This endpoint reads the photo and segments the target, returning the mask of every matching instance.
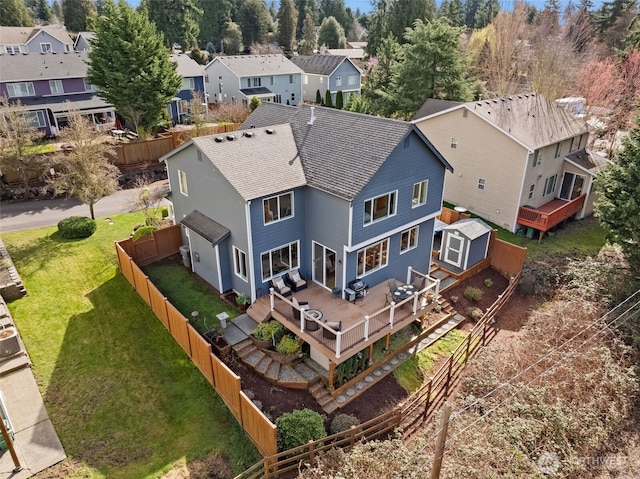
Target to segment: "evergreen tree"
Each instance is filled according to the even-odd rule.
[[[298,53],[301,55],[313,55],[314,50],[316,46],[316,27],[313,20],[311,14],[307,14],[305,18],[302,38],[298,46]]]
[[[346,39],[343,28],[339,24],[336,19],[332,17],[328,17],[323,20],[318,33],[318,45],[331,49],[338,49],[346,47]]]
[[[595,215],[605,229],[609,240],[620,245],[636,275],[640,268],[640,221],[640,106],[636,120],[636,125],[623,140],[623,146],[617,155],[616,161],[600,173],[596,179],[596,184],[599,194],[599,198],[594,207]]]
[[[261,101],[258,97],[254,96],[253,96],[250,102],[250,103],[249,107],[251,111],[253,111],[261,105]]]
[[[271,18],[267,6],[263,0],[246,0],[242,3],[237,21],[240,26],[245,46],[249,46],[255,43],[264,43],[267,34],[271,27]]]
[[[90,16],[97,14],[96,6],[92,0],[62,0],[62,7],[64,22],[66,29],[72,32],[81,32],[87,30],[87,21]]]
[[[329,89],[327,89],[325,93],[325,100],[324,105],[327,107],[333,108],[333,102],[331,93]]]
[[[316,25],[318,20],[318,11],[317,4],[315,0],[295,0],[295,3],[298,14],[297,23],[296,34],[296,38],[299,39],[304,36],[304,29],[305,21],[308,14],[311,17],[313,26]],[[315,37],[314,42],[315,44]]]
[[[232,7],[230,0],[200,0],[200,7],[203,13],[199,18],[199,29],[198,42],[201,48],[207,48],[212,54],[220,50],[225,33],[226,23],[232,19],[231,15]]]
[[[29,27],[34,25],[34,21],[30,15],[28,10],[22,0],[2,0],[0,3],[0,25],[5,26]]]
[[[374,7],[375,7],[374,11],[369,20],[367,35],[367,40],[366,53],[371,57],[376,57],[378,49],[382,42],[389,34],[388,21],[390,4],[391,4],[390,0],[375,0]]]
[[[465,23],[467,27],[473,29],[476,27],[475,23],[476,15],[480,7],[482,0],[466,0],[464,7],[464,13]]]
[[[453,26],[464,26],[465,22],[464,21],[463,6],[461,0],[444,0],[441,5],[439,12],[439,16],[447,18]]]
[[[322,105],[322,96],[319,89],[317,89],[316,96],[316,104],[320,105],[321,103]]]
[[[37,0],[35,7],[35,14],[38,19],[44,22],[49,22],[51,19],[53,14],[51,9],[48,4],[47,0]]]
[[[162,36],[144,14],[136,12],[123,0],[116,6],[112,0],[108,0],[105,4],[103,14],[96,22],[95,36],[89,56],[88,82],[99,87],[99,96],[116,108],[117,112],[133,125],[141,137],[146,136],[154,126],[159,124],[166,107],[178,91],[182,83],[182,79],[176,72],[176,63],[171,61]]]
[[[294,46],[298,13],[292,0],[281,0],[280,7],[277,17],[278,21],[278,41],[280,46],[284,49],[285,53],[292,54]]]
[[[389,32],[403,43],[404,39],[405,30],[413,25],[417,19],[424,20],[430,20],[436,17],[436,8],[434,0],[396,0],[391,6],[388,19],[389,25]]]
[[[155,24],[157,29],[164,34],[166,44],[170,49],[174,44],[178,44],[186,51],[198,46],[199,25],[198,20],[203,13],[195,0],[142,0],[141,8],[145,10],[150,20]]]
[[[54,0],[52,4],[52,12],[58,22],[63,22],[63,17],[64,19],[62,8],[58,0]]]
[[[223,41],[223,53],[230,55],[237,55],[243,51],[242,36],[242,32],[239,25],[236,22],[229,21],[225,24],[225,28],[223,32],[224,36]]]
[[[342,90],[339,90],[336,95],[336,108],[342,110],[344,107],[344,99]]]
[[[416,20],[414,28],[408,30],[405,36],[406,43],[402,49],[402,61],[396,62],[392,71],[395,97],[398,113],[408,118],[412,116],[428,98],[434,98],[457,101],[467,101],[471,99],[472,83],[467,77],[469,69],[466,59],[462,53],[460,37],[463,29],[450,26],[445,18],[428,22]]]
[[[320,0],[319,10],[321,23],[325,18],[332,17],[336,19],[336,20],[344,30],[345,38],[348,34],[352,25],[354,17],[350,9],[345,9],[344,0]]]
[[[393,77],[393,72],[398,62],[402,61],[402,48],[392,35],[390,35],[383,40],[378,48],[377,55],[377,65],[370,69],[363,81],[362,90],[362,99],[350,105],[351,111],[383,116],[393,116],[395,112],[396,104],[394,92]]]
[[[483,28],[491,23],[500,10],[499,0],[484,0],[479,6],[474,19],[474,28],[477,29]],[[549,0],[552,1],[558,1],[556,0]]]

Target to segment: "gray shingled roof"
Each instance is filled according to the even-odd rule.
[[[14,55],[0,54],[0,82],[9,82],[42,80],[76,78],[86,78],[88,66],[85,62],[88,52],[53,53],[48,53],[44,54],[36,53]]]
[[[230,235],[230,230],[224,226],[203,214],[197,210],[194,210],[182,219],[179,224],[182,224],[210,242],[214,246],[225,238]]]
[[[218,135],[194,138],[193,142],[239,193],[246,201],[305,185],[305,175],[298,157],[298,153],[291,128],[288,124],[270,125],[271,135],[263,128],[257,128],[247,132],[239,132],[229,135]],[[233,140],[229,141],[229,136],[233,136]],[[251,133],[250,137],[245,135]]]
[[[576,118],[570,113],[553,102],[537,94],[525,94],[501,98],[465,103],[466,107],[513,136],[532,150],[588,132],[586,123]]]
[[[426,101],[416,113],[412,120],[418,120],[427,116],[443,111],[461,104],[460,102],[456,102],[447,100],[433,99],[427,99]]]
[[[189,56],[185,54],[170,54],[169,59],[177,64],[177,74],[185,78],[193,77],[204,76],[204,68]]]
[[[34,27],[22,27],[4,26],[0,26],[0,45],[24,45],[27,41],[32,33]]]
[[[261,128],[280,123],[290,123],[302,162],[308,185],[350,201],[366,186],[395,148],[412,130],[422,134],[410,123],[327,108],[315,107],[313,125],[309,125],[312,107],[305,105],[294,107],[271,103],[263,103],[244,122],[240,129]],[[429,144],[439,159],[448,167],[450,167],[433,146]]]
[[[71,107],[80,111],[108,108],[112,108],[112,106],[99,97],[94,93],[82,93],[78,94],[64,95],[52,97],[39,97],[33,98],[27,97],[21,98],[23,106],[29,110],[42,109],[49,109],[54,113],[59,113],[69,111],[70,106],[65,102],[69,101],[72,105]]]
[[[443,228],[443,231],[452,231],[456,230],[471,240],[478,238],[490,231],[492,228],[481,220],[477,218],[470,218],[468,219],[463,219],[456,222]]]
[[[207,67],[214,61],[219,61],[224,64],[239,77],[272,75],[291,74],[301,74],[302,70],[295,65],[283,55],[279,54],[274,54],[270,55],[249,55],[227,56],[221,56],[217,57],[208,64]]]
[[[310,56],[294,56],[291,60],[294,64],[301,68],[305,73],[328,76],[336,70],[343,62],[347,60],[346,56],[323,54],[318,54]]]
[[[567,160],[573,163],[595,175],[601,170],[606,167],[608,163],[607,159],[587,149],[581,149],[564,156]]]

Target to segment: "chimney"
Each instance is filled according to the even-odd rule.
[[[311,114],[310,118],[307,124],[309,125],[313,125],[316,119],[315,115],[314,114],[315,107],[312,106],[311,108],[310,106]]]

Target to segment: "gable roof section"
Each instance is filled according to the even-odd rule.
[[[251,76],[284,75],[282,74],[301,74],[302,70],[299,68],[283,55],[279,54],[274,54],[270,55],[249,55],[227,56],[220,56],[213,59],[205,68],[206,71],[213,62],[219,62],[225,65],[240,78]]]
[[[41,31],[45,32],[61,42],[68,45],[73,45],[73,42],[69,34],[65,28],[58,27],[54,26],[36,26],[32,31],[26,43],[30,42],[39,35]]]
[[[34,53],[15,55],[0,55],[0,82],[32,81],[41,80],[76,78],[85,78],[87,75],[88,66],[85,62],[88,52],[84,52],[54,53]]]
[[[203,67],[190,57],[185,54],[170,54],[169,59],[177,64],[177,74],[184,78],[195,77],[201,77],[205,75]]]
[[[436,99],[427,99],[421,107],[415,114],[412,120],[413,122],[440,112],[442,112],[462,104],[462,103],[453,101]]]
[[[197,210],[194,210],[182,219],[180,223],[207,240],[214,246],[231,234],[230,230],[219,223],[203,214]]]
[[[456,222],[443,228],[443,231],[458,231],[469,239],[472,240],[479,238],[492,230],[492,228],[478,218],[471,218],[467,219],[463,219]]]
[[[300,68],[307,74],[312,74],[330,76],[340,65],[346,61],[348,61],[359,71],[360,71],[347,57],[342,55],[320,54],[309,56],[294,56],[291,61]]]
[[[270,125],[271,135],[264,129],[256,129],[225,136],[210,136],[194,138],[192,142],[211,162],[246,201],[302,186],[306,184],[305,175],[299,160],[298,153],[291,128],[287,123],[279,125]],[[229,141],[230,136],[234,139]]]
[[[30,27],[22,27],[4,26],[0,26],[0,45],[25,45],[31,34],[34,28]]]
[[[95,39],[95,33],[93,32],[86,31],[84,32],[79,32],[78,36],[77,36],[74,44],[74,48],[77,48],[77,46],[80,40],[83,39],[86,43],[90,45],[90,42]]]
[[[533,150],[588,132],[586,123],[578,119],[555,103],[537,94],[532,93],[489,100],[465,103],[465,107],[523,143]]]
[[[308,185],[347,200],[355,198],[369,182],[393,151],[411,132],[415,132],[445,167],[451,169],[449,165],[435,148],[414,125],[405,122],[333,109],[303,105],[294,107],[271,103],[263,103],[243,123],[241,130],[252,128],[264,128],[276,123],[290,123],[304,170]],[[310,126],[312,109],[315,119]]]

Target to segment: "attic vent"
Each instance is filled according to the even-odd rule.
[[[235,139],[234,135],[227,135],[226,139],[229,141],[233,141]]]
[[[275,133],[273,129],[269,128],[270,129],[266,129],[266,133],[270,135],[274,134]]]
[[[249,138],[253,137],[253,133],[251,132],[245,132],[244,131],[243,136]]]
[[[222,141],[224,140],[223,137],[219,137],[219,136],[215,138],[215,141],[218,143],[224,142]]]

